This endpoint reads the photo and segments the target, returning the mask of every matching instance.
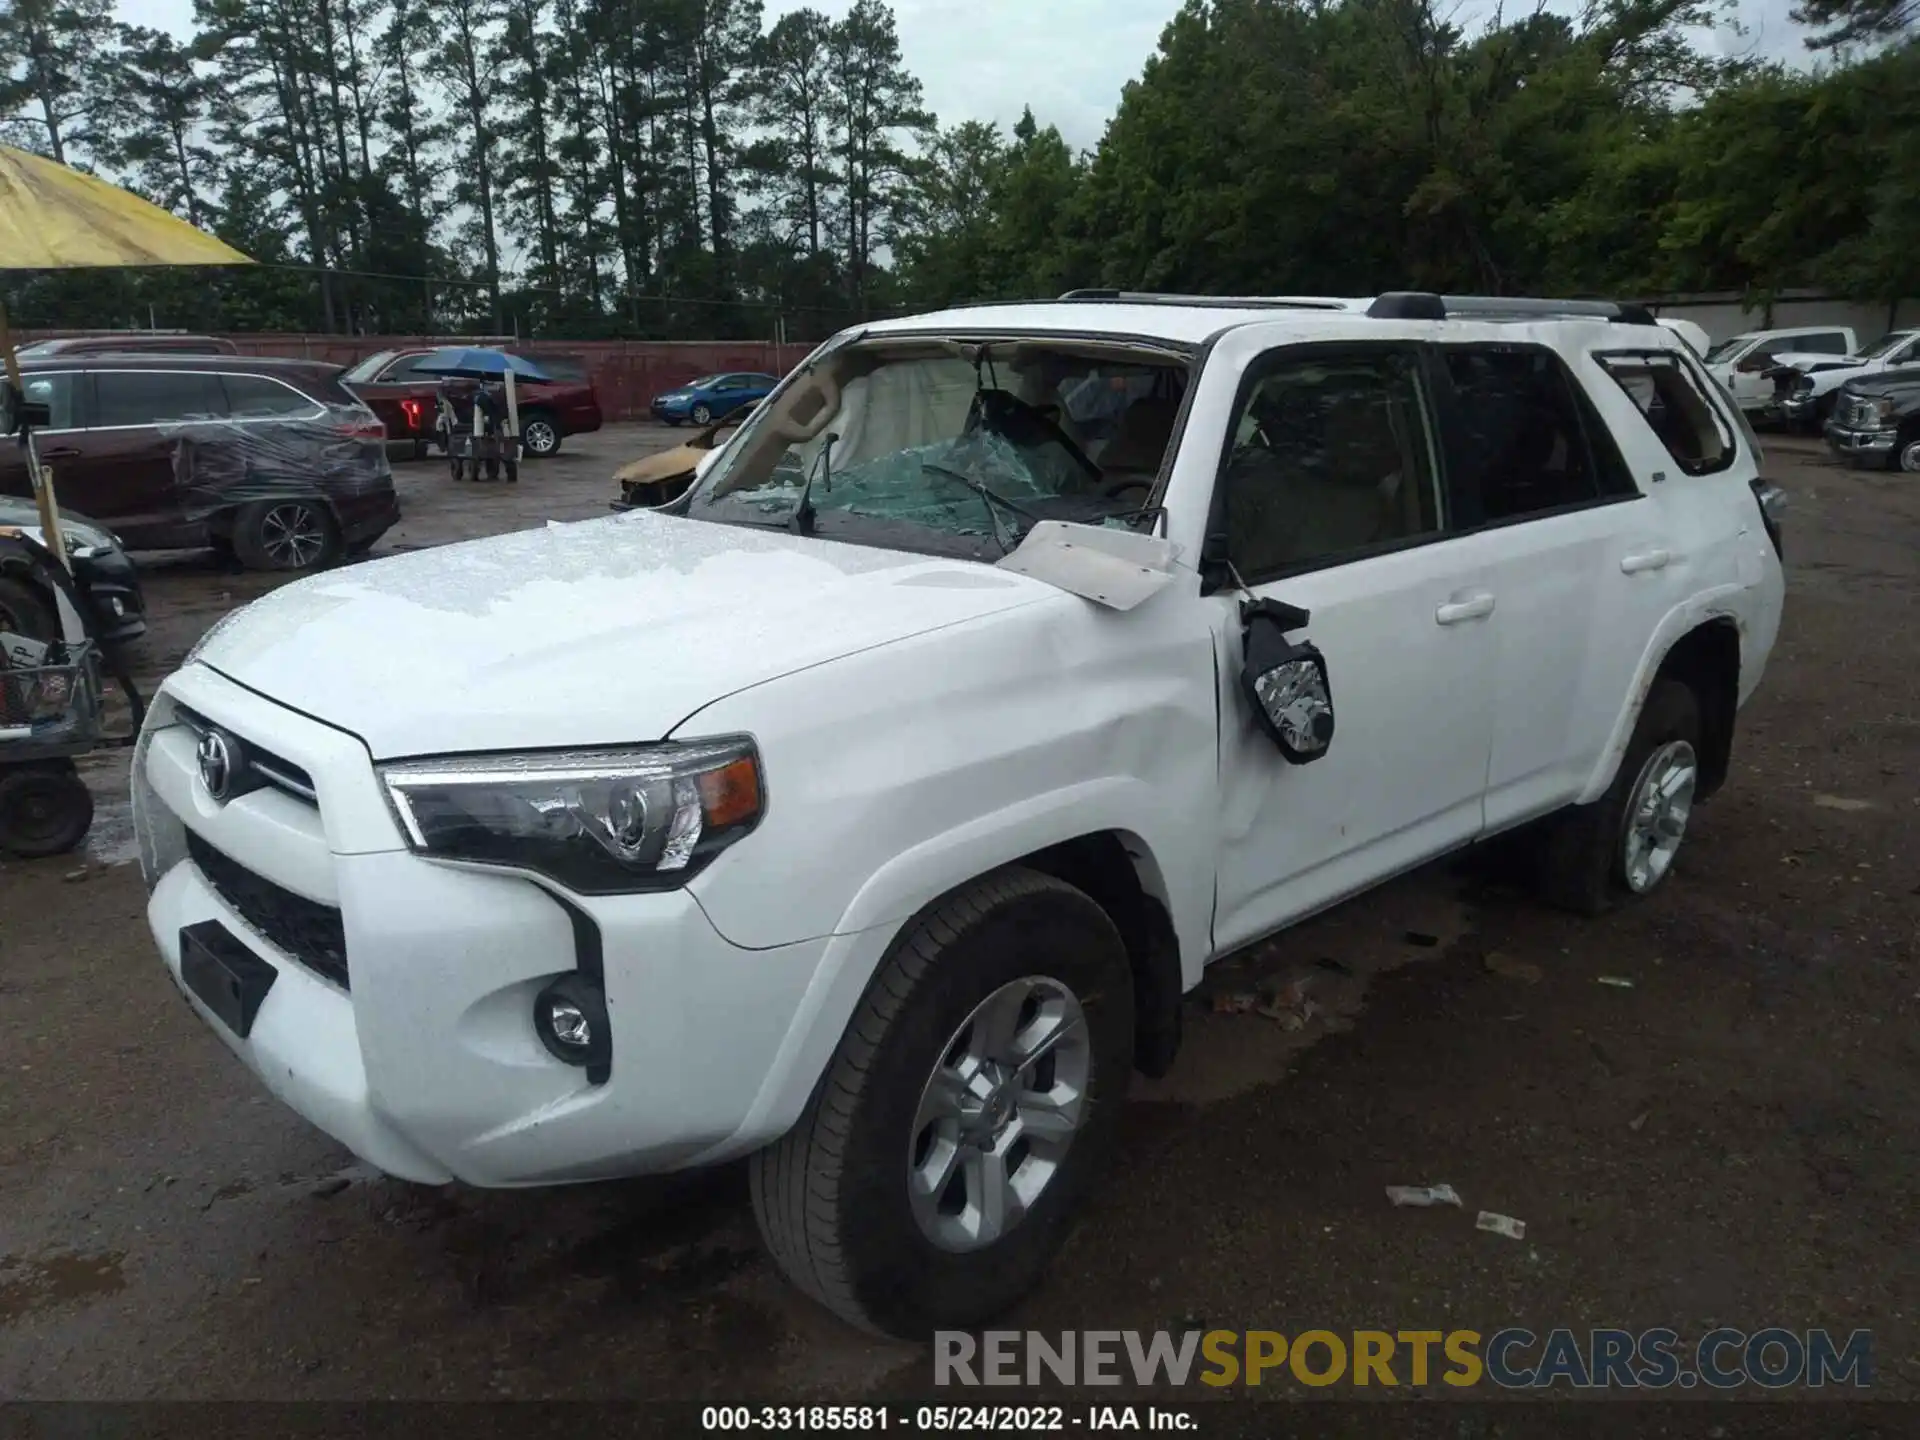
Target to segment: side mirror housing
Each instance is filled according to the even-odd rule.
[[[1325,755],[1335,732],[1335,716],[1325,658],[1310,642],[1289,640],[1286,632],[1304,627],[1308,620],[1308,612],[1272,599],[1257,599],[1243,605],[1243,664],[1241,681],[1256,721],[1291,764],[1305,765]]]

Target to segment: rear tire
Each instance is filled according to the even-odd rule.
[[[548,415],[543,412],[536,412],[530,416],[523,417],[521,438],[526,454],[538,458],[544,458],[559,453],[563,438],[557,423]]]
[[[0,767],[0,851],[21,858],[41,858],[71,851],[87,836],[93,816],[92,795],[69,760]]]
[[[1590,804],[1571,807],[1548,821],[1538,852],[1537,886],[1544,900],[1565,909],[1590,916],[1607,912],[1623,897],[1649,893],[1671,873],[1671,852],[1646,875],[1629,876],[1633,837],[1631,824],[1638,816],[1643,786],[1657,779],[1648,770],[1659,762],[1691,763],[1694,778],[1685,784],[1684,807],[1678,817],[1679,832],[1671,837],[1673,853],[1679,850],[1696,797],[1701,733],[1700,708],[1693,689],[1676,679],[1657,679],[1647,698],[1615,778],[1606,793]]]
[[[1109,916],[1084,893],[1050,876],[1016,866],[978,879],[934,904],[906,927],[881,965],[807,1106],[790,1133],[749,1160],[755,1216],[773,1258],[797,1285],[844,1320],[875,1333],[917,1340],[938,1329],[973,1327],[1008,1309],[1034,1287],[1063,1237],[1078,1201],[1099,1177],[1115,1145],[1131,1066],[1134,1022],[1131,973],[1123,941]],[[1008,1036],[1007,1063],[975,1064],[974,1053],[997,1035]],[[942,1118],[950,1096],[959,1104],[992,1097],[963,1119]],[[1029,1060],[1018,1060],[1056,1034],[1058,1044]],[[980,1090],[950,1088],[964,1070]]]
[[[314,499],[294,498],[258,501],[242,507],[235,515],[231,540],[237,557],[248,569],[287,572],[310,570],[331,562],[340,552],[340,536],[332,515],[325,505]]]

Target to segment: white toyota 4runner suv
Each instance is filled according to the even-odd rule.
[[[390,557],[292,583],[219,622],[153,704],[137,751],[135,795],[153,936],[188,1002],[275,1095],[379,1169],[416,1182],[533,1187],[749,1159],[753,1203],[771,1253],[799,1285],[851,1322],[903,1337],[982,1322],[1030,1289],[1113,1149],[1131,1070],[1164,1071],[1179,1041],[1182,997],[1212,960],[1442,853],[1537,822],[1541,882],[1552,899],[1590,911],[1662,883],[1698,804],[1726,778],[1736,712],[1760,680],[1782,611],[1782,566],[1753,436],[1680,339],[1631,308],[1391,294],[1373,302],[1227,300],[1079,292],[1055,302],[965,308],[843,332],[793,372],[670,506]]]

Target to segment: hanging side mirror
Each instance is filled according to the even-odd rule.
[[[1334,735],[1335,717],[1325,659],[1311,642],[1288,640],[1287,633],[1305,627],[1309,612],[1273,599],[1253,599],[1242,604],[1243,650],[1242,686],[1258,723],[1290,764],[1304,765],[1324,756]]]

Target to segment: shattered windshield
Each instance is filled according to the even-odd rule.
[[[822,356],[747,423],[689,500],[689,515],[732,523],[766,525],[903,548],[992,559],[1011,550],[1038,519],[1127,525],[1145,506],[1168,446],[1188,371],[1178,354],[1038,339],[974,342],[914,338],[856,344]]]

